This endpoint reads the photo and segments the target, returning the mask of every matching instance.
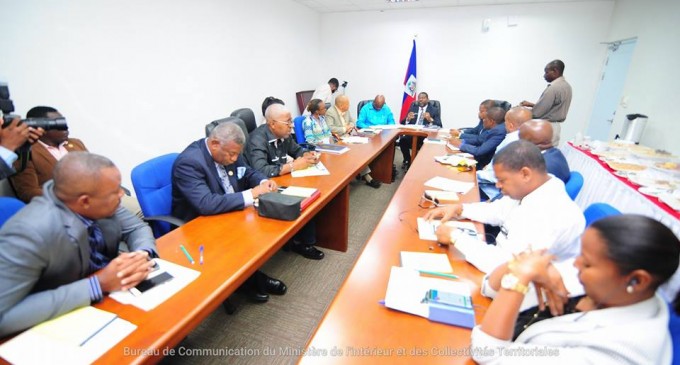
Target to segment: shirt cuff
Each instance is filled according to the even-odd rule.
[[[11,167],[16,160],[18,159],[18,155],[15,152],[11,151],[3,146],[0,146],[0,158],[1,158],[5,161],[7,165]]]
[[[93,275],[88,278],[89,284],[89,292],[91,303],[96,303],[100,302],[103,298],[103,293],[98,279],[96,275]]]
[[[242,194],[244,201],[244,207],[249,207],[253,205],[254,200],[252,192],[252,189],[248,189],[250,190],[243,191]]]

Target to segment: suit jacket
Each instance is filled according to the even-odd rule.
[[[0,232],[0,336],[16,332],[83,306],[90,305],[90,285],[87,277],[92,273],[89,264],[90,248],[87,229],[78,216],[70,210],[53,194],[53,182],[49,181],[44,186],[43,195],[34,199],[5,223]],[[117,257],[120,241],[125,241],[130,250],[145,250],[156,253],[155,241],[149,226],[120,205],[113,216],[96,221],[102,230],[106,248],[104,254],[110,258]]]
[[[332,132],[339,136],[345,135],[347,132],[347,130],[343,124],[342,117],[344,117],[346,123],[351,124],[355,124],[355,120],[351,116],[350,111],[344,112],[341,118],[341,114],[335,106],[331,106],[326,112],[325,116],[325,120]]]
[[[477,170],[481,169],[491,161],[495,153],[496,147],[502,142],[506,135],[505,123],[502,123],[490,129],[486,133],[482,133],[477,139],[471,140],[466,140],[464,144],[460,146],[460,150],[463,152],[469,153],[473,155],[477,161]]]
[[[52,179],[54,166],[56,165],[57,161],[47,149],[40,143],[36,143],[31,146],[31,158],[24,170],[10,178],[16,194],[19,199],[27,203],[34,197],[42,194],[42,185],[47,181]],[[80,139],[68,139],[65,147],[69,152],[76,151],[88,151]],[[18,168],[19,160],[15,164],[15,168]]]
[[[251,133],[245,148],[245,153],[246,163],[268,177],[279,176],[282,166],[287,162],[286,155],[290,156],[295,159],[303,155],[305,151],[295,140],[293,136],[277,141],[277,137],[271,132],[267,124],[263,124],[257,128]]]
[[[566,158],[558,148],[553,147],[542,152],[542,153],[546,163],[546,167],[547,171],[555,176],[561,180],[565,183],[569,180],[570,176],[570,170]]]
[[[244,209],[245,204],[242,192],[258,185],[266,177],[246,164],[242,156],[233,164],[225,166],[230,183],[234,189],[234,193],[227,194],[223,187],[213,159],[208,150],[204,139],[200,139],[189,145],[177,158],[172,168],[172,215],[185,221],[189,221],[199,216],[206,215],[212,215]]]
[[[442,124],[440,114],[440,110],[433,105],[432,103],[428,103],[427,109],[424,111],[429,113],[433,119],[433,124],[442,127]],[[404,120],[404,124],[414,124],[416,123],[419,110],[420,106],[417,102],[411,105],[408,112],[413,112],[415,115],[413,119],[409,120]],[[423,124],[425,125],[429,124],[423,118]],[[408,113],[406,117],[408,119]]]

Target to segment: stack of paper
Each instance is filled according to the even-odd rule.
[[[463,194],[467,193],[470,189],[474,187],[474,183],[470,182],[464,182],[441,177],[437,176],[437,177],[432,178],[424,183],[425,186],[434,188],[446,191],[455,192]]]
[[[475,166],[477,163],[477,161],[462,154],[452,154],[454,155],[437,156],[433,159],[438,162],[444,164],[448,164],[454,166]],[[471,157],[473,155],[468,155]]]
[[[348,151],[349,151],[349,147],[335,144],[318,144],[314,147],[316,151],[321,152],[332,154],[342,154]]]
[[[292,177],[304,177],[313,176],[330,175],[330,173],[323,164],[322,162],[318,162],[317,164],[302,170],[294,170],[291,174]]]
[[[54,319],[38,325],[22,333],[0,346],[0,356],[11,363],[52,363],[57,362],[67,364],[88,364],[93,362],[129,334],[136,329],[136,325],[121,319],[115,314],[89,306],[78,309]]]
[[[426,271],[444,273],[450,273],[454,271],[451,266],[447,254],[439,254],[423,252],[413,252],[403,251],[400,253],[401,263],[401,267],[422,271]]]

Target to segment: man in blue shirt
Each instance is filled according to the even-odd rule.
[[[364,105],[360,111],[356,124],[358,128],[365,128],[373,126],[382,125],[395,124],[393,115],[389,107],[385,103],[385,99],[384,95],[377,95],[374,100],[373,103]]]

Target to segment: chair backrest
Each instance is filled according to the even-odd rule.
[[[296,140],[298,144],[305,143],[304,130],[303,132],[302,124],[303,120],[307,117],[301,115],[294,118],[293,122],[294,124],[294,129]]]
[[[296,99],[299,109],[299,114],[303,114],[310,100],[314,93],[314,90],[304,90],[306,91],[302,91],[296,92]]]
[[[368,103],[372,103],[373,101],[373,99],[369,99],[371,100],[362,100],[358,103],[357,110],[357,119],[358,117],[360,112],[364,105]]]
[[[244,122],[239,118],[234,116],[230,116],[225,118],[217,120],[207,124],[205,128],[206,137],[208,137],[213,129],[219,124],[228,122],[236,124],[240,126],[244,133],[245,137],[244,147],[246,142],[247,143],[249,135],[248,130]]]
[[[583,175],[576,171],[571,171],[570,176],[568,180],[565,184],[566,191],[572,200],[576,198],[583,186],[584,180]]]
[[[18,199],[13,197],[0,197],[0,228],[10,218],[17,212],[27,204]]]
[[[241,109],[234,110],[231,114],[231,116],[240,118],[246,126],[248,133],[252,132],[257,126],[257,125],[254,113],[250,108],[239,108]]]
[[[609,216],[616,215],[620,215],[621,213],[620,211],[608,204],[604,203],[593,203],[586,208],[584,212],[586,222],[586,226],[590,226],[594,222],[602,218]]]
[[[145,217],[162,216],[170,216],[172,207],[172,166],[179,153],[170,153],[149,160],[135,167],[131,173],[131,178],[134,189],[142,211]],[[151,221],[150,225],[156,238],[160,237],[171,230],[171,224],[159,221]]]
[[[441,110],[440,101],[436,100],[434,100],[430,99],[428,104],[434,106],[432,107],[436,107],[440,112],[440,116],[441,114]],[[412,107],[414,105],[418,105],[418,101],[416,100],[412,103]]]

